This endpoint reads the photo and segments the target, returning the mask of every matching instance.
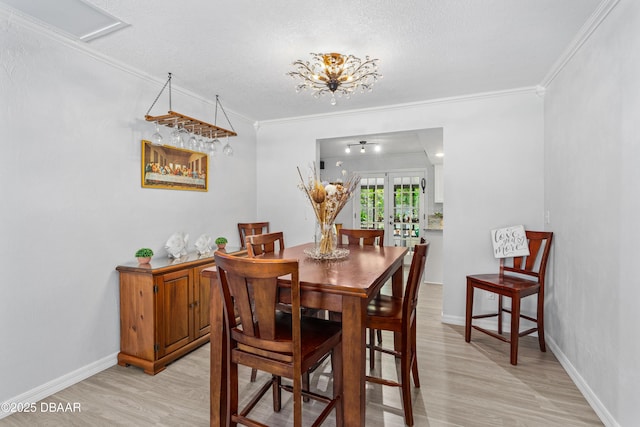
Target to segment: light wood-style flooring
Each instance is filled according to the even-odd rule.
[[[463,327],[441,324],[441,286],[426,284],[421,288],[418,327],[418,351],[421,388],[413,388],[415,426],[602,426],[601,422],[551,352],[540,353],[536,338],[528,337],[521,339],[518,366],[509,365],[509,345],[475,331],[470,344],[465,342]],[[19,413],[0,420],[0,426],[209,426],[209,361],[210,349],[208,343],[168,366],[166,370],[154,376],[145,375],[139,368],[114,366],[45,399],[44,403],[79,404],[82,412],[42,413],[38,402],[36,413]],[[404,426],[399,389],[367,384],[367,427]],[[283,426],[292,424],[290,394],[283,392],[283,411],[273,414],[269,393],[251,415],[272,426]],[[328,362],[312,376],[312,387],[321,392],[331,393],[330,366]],[[257,383],[249,383],[249,369],[239,373],[245,381],[241,386],[240,399],[248,400],[250,393],[266,380],[266,374],[259,374]],[[383,375],[395,379],[396,367],[391,356],[383,355],[382,360]],[[302,406],[306,415],[320,413],[321,403],[312,401]],[[392,343],[392,336],[385,333],[383,337],[385,344]],[[333,413],[324,425],[335,426]]]

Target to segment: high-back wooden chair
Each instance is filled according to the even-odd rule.
[[[519,337],[527,335],[537,331],[540,349],[544,353],[546,349],[544,334],[544,288],[547,262],[552,242],[553,232],[526,231],[530,255],[525,257],[517,257],[511,258],[512,263],[507,266],[504,258],[501,259],[499,273],[493,274],[467,275],[466,319],[465,326],[465,342],[470,342],[472,328],[478,330],[503,341],[510,343],[510,363],[517,366],[518,346]],[[479,289],[498,294],[498,309],[497,313],[473,315],[474,289]],[[521,313],[520,308],[522,298],[537,294],[537,317],[528,316]],[[473,324],[472,320],[498,316],[498,333],[494,332]],[[511,332],[509,337],[503,336],[503,312],[511,313]],[[536,326],[520,332],[520,318],[534,322]],[[503,297],[511,298],[511,308],[504,308],[503,303]]]
[[[349,229],[341,228],[338,233],[338,244],[344,244],[344,237],[346,236],[349,245],[376,245],[382,246],[384,238],[384,230],[382,229],[371,230],[367,229]]]
[[[369,330],[369,343],[370,375],[366,377],[367,381],[389,386],[401,387],[405,423],[410,426],[414,425],[412,408],[410,379],[412,372],[415,386],[420,388],[416,346],[416,310],[420,285],[422,281],[428,249],[428,243],[416,244],[403,297],[397,297],[380,294],[370,302],[367,308],[367,326]],[[400,358],[401,371],[398,381],[384,379],[378,376],[373,376],[375,355],[375,351],[393,355]],[[400,334],[400,347],[396,350],[387,349],[374,344],[374,330],[385,330]]]
[[[272,253],[276,251],[276,246],[278,247],[278,251],[282,251],[285,247],[283,233],[281,232],[275,232],[273,233],[247,235],[245,239],[245,246],[247,250],[247,255],[250,257],[254,257],[262,255],[266,253]],[[250,378],[251,382],[255,382],[257,375],[257,369],[252,369]],[[308,382],[308,373],[303,380],[306,385]]]
[[[274,233],[269,233],[246,236],[245,243],[246,249],[247,247],[248,256],[253,257],[259,256],[267,253],[271,253],[281,251],[285,248],[283,232],[272,232]]]
[[[266,254],[280,252],[285,248],[283,232],[274,232],[265,234],[251,235],[246,237],[246,246],[249,257],[259,257]],[[303,390],[309,390],[309,375],[324,361],[324,357],[320,362],[311,368],[310,371],[303,373]],[[300,312],[304,316],[312,316],[324,318],[320,310],[311,309],[302,307]],[[288,304],[284,304],[280,303],[277,308],[283,311],[290,312],[292,307]],[[251,373],[251,382],[255,382],[257,376],[257,372],[254,368]],[[305,396],[304,401],[309,401]]]
[[[302,412],[302,394],[328,404],[314,425],[319,425],[335,406],[337,426],[343,423],[342,398],[342,356],[341,325],[327,320],[310,317],[300,317],[300,287],[297,260],[283,259],[243,258],[217,252],[214,256],[219,278],[219,287],[222,294],[225,323],[229,329],[230,356],[229,377],[229,405],[232,423],[248,425],[263,425],[247,417],[251,410],[269,389],[273,387],[273,408],[277,413],[281,407],[281,389],[293,392],[293,402],[294,426],[301,426]],[[312,392],[302,390],[301,381],[302,375],[327,353],[331,353],[333,368],[333,397],[329,398]],[[271,373],[273,377],[260,389],[245,408],[238,410],[238,364]],[[278,279],[286,275],[291,285],[291,314],[277,310],[278,296]],[[281,383],[281,377],[292,379],[293,386],[288,386]],[[236,318],[236,312],[240,314],[240,325]]]
[[[240,242],[242,249],[246,248],[246,237],[250,235],[256,235],[260,234],[269,233],[269,222],[256,222],[252,223],[237,223],[240,238]]]

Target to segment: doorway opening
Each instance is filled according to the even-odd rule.
[[[340,177],[342,170],[360,175],[362,179],[359,191],[343,209],[335,222],[349,228],[385,228],[385,245],[412,246],[423,237],[430,243],[426,281],[434,283],[443,283],[443,268],[442,257],[444,212],[443,177],[444,153],[443,140],[444,128],[433,128],[386,133],[357,135],[322,139],[317,140],[319,159],[324,166],[321,170],[322,179],[330,182]]]

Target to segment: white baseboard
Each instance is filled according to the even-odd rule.
[[[618,423],[585,381],[583,378],[560,349],[554,340],[547,332],[545,338],[546,343],[552,352],[590,405],[594,410],[605,426],[610,427],[621,427]]]
[[[2,403],[3,408],[7,404],[24,404],[35,403],[64,389],[104,370],[117,364],[117,352],[69,373],[50,381],[35,388],[12,398]],[[4,418],[12,414],[10,412],[0,411],[0,419]]]
[[[563,368],[591,406],[605,426],[610,427],[620,427],[618,423],[596,395],[560,349],[554,340],[547,332],[545,338],[546,343],[551,351],[558,360]],[[442,323],[463,326],[465,325],[465,317],[442,315]],[[490,321],[475,320],[473,324],[492,330],[497,330],[497,321],[492,322]],[[505,324],[505,331],[510,332],[509,324]],[[531,334],[536,336],[538,334]]]
[[[465,319],[464,317],[456,316],[451,316],[442,314],[442,315],[441,319],[442,323],[460,326],[464,326],[465,324]]]

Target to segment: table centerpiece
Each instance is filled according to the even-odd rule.
[[[315,259],[339,259],[348,255],[348,249],[337,247],[337,237],[334,223],[338,214],[353,195],[356,188],[360,181],[360,177],[354,174],[347,177],[347,171],[342,169],[342,175],[346,180],[340,179],[333,183],[321,180],[315,163],[313,163],[309,175],[305,181],[299,167],[297,167],[301,182],[298,187],[304,192],[312,207],[316,218],[317,233],[316,244],[313,249],[304,252],[309,256]],[[335,165],[340,167],[343,162],[339,162]]]

